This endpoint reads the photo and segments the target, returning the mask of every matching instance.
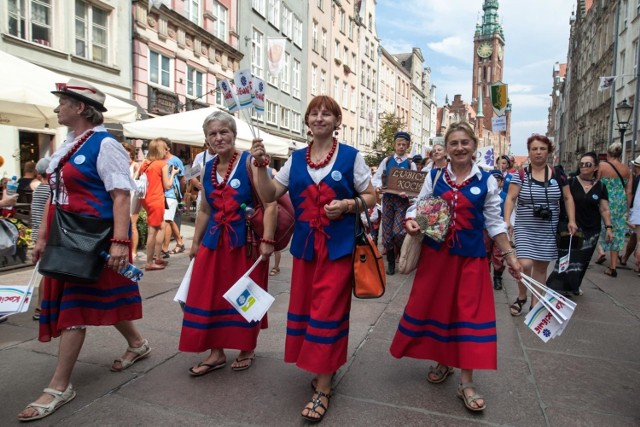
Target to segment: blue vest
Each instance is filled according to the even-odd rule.
[[[407,170],[411,169],[411,162],[407,157],[402,163],[397,163],[395,154],[390,156],[389,156],[387,161],[386,166],[383,185],[386,186],[388,178],[390,175],[390,169],[393,167],[399,167]]]
[[[230,239],[230,245],[234,248],[244,246],[246,242],[246,220],[244,211],[240,207],[243,202],[247,206],[253,206],[254,202],[247,167],[248,152],[242,152],[237,160],[238,166],[226,185],[220,190],[214,190],[211,180],[211,172],[215,157],[206,163],[203,179],[203,185],[205,197],[211,208],[211,213],[208,224],[201,241],[202,245],[213,250],[217,249],[220,234],[223,228],[227,229],[227,234]]]
[[[505,175],[504,173],[503,191],[508,194],[508,191],[509,185],[512,179],[512,174],[510,173],[506,173]]]
[[[481,179],[475,176],[469,184],[457,191],[458,195],[456,214],[456,226],[449,229],[449,235],[444,243],[449,245],[449,254],[471,257],[486,257],[486,250],[484,244],[483,232],[485,222],[483,212],[485,199],[488,191],[487,182],[490,172],[481,171]],[[445,199],[451,207],[455,191],[445,182],[444,172],[435,184],[432,195]],[[434,249],[440,249],[442,243],[437,242],[426,236],[422,241]],[[436,170],[431,170],[431,179],[435,179]],[[451,211],[452,221],[454,212]]]
[[[82,174],[84,179],[78,182],[88,194],[80,195],[85,203],[92,206],[98,213],[100,218],[113,218],[113,201],[97,171],[97,162],[102,140],[106,138],[115,138],[106,131],[101,132],[95,132],[69,159],[68,164]],[[74,201],[70,200],[70,210],[77,211],[74,206]],[[67,175],[66,179],[70,179]],[[64,172],[63,179],[65,179]]]
[[[293,256],[309,261],[313,259],[315,237],[319,230],[326,235],[329,257],[332,261],[353,253],[354,244],[355,214],[345,214],[339,219],[330,221],[324,211],[324,206],[334,200],[350,199],[357,195],[354,186],[354,163],[358,151],[351,146],[339,144],[337,157],[330,173],[321,180],[319,184],[315,184],[308,172],[306,160],[306,149],[297,150],[292,154],[292,158],[289,183],[288,187],[295,213],[295,223],[291,246],[291,252]]]

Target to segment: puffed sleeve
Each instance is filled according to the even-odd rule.
[[[107,191],[110,191],[114,189],[131,190],[135,188],[135,183],[130,175],[129,168],[130,159],[128,153],[119,142],[112,138],[108,137],[103,139],[100,148],[97,161],[97,170],[100,177],[104,184]]]

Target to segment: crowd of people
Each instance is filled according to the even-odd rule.
[[[606,168],[594,152],[582,155],[575,176],[567,177],[562,169],[548,164],[554,144],[544,135],[532,135],[527,142],[529,166],[515,170],[512,156],[499,157],[496,170],[485,171],[474,161],[479,142],[471,126],[465,122],[451,123],[442,142],[434,147],[427,159],[408,156],[411,134],[400,130],[394,136],[394,151],[372,171],[356,148],[338,142],[335,133],[342,124],[341,106],[330,96],[315,96],[303,116],[312,138],[305,149],[295,151],[275,175],[263,140],[256,138],[249,153],[236,148],[237,127],[234,117],[224,112],[211,113],[203,123],[205,150],[193,160],[201,171],[187,183],[183,162],[171,153],[171,142],[164,138],[151,139],[145,161],[137,163],[134,152],[116,141],[102,126],[105,94],[87,83],[73,79],[52,93],[59,95],[58,121],[69,128],[68,136],[51,158],[37,164],[22,185],[32,187],[39,207],[34,218],[34,261],[45,255],[49,229],[60,209],[111,221],[112,233],[104,270],[91,286],[46,276],[38,294],[39,340],[45,342],[60,336],[60,348],[54,373],[43,393],[17,416],[23,422],[47,417],[77,396],[70,379],[89,326],[114,326],[126,341],[126,351],[110,365],[113,372],[121,372],[151,354],[151,345],[134,323],[143,316],[138,283],[118,273],[136,257],[139,237],[135,226],[142,208],[149,228],[144,270],[165,270],[171,255],[187,251],[193,263],[178,345],[180,352],[207,353],[200,363],[185,368],[189,376],[200,377],[227,366],[226,349],[240,352],[230,366],[233,371],[246,371],[256,363],[258,334],[269,325],[268,316],[248,323],[222,296],[255,264],[249,278],[266,291],[269,277],[279,273],[279,264],[269,271],[269,260],[274,253],[278,199],[288,193],[295,211],[294,231],[290,246],[293,261],[283,360],[311,374],[312,395],[300,415],[310,422],[320,422],[329,411],[334,375],[347,361],[355,237],[356,212],[367,210],[375,220],[369,231],[376,236],[381,227],[388,274],[395,275],[395,264],[405,235],[422,235],[415,208],[419,201],[433,196],[444,199],[452,214],[444,242],[424,236],[413,286],[390,347],[391,355],[436,361],[425,376],[429,383],[443,383],[459,368],[457,395],[469,411],[481,412],[488,406],[473,380],[474,369],[497,370],[497,332],[493,289],[502,290],[505,269],[518,281],[524,273],[571,297],[582,295],[580,285],[599,238],[612,261],[605,273],[614,277],[627,226],[640,227],[640,209],[632,208],[630,217],[625,215],[639,182],[619,161],[619,147],[611,146]],[[416,199],[402,192],[387,192],[391,167],[426,172],[423,186]],[[187,185],[197,190],[197,212],[192,247],[186,249],[175,213],[180,201],[191,202]],[[557,260],[570,249],[557,241],[557,230],[565,230],[578,244],[572,252],[568,270],[560,271]],[[246,206],[264,206],[263,234],[258,236],[247,226]],[[524,286],[519,283],[517,300],[509,307],[512,316],[521,316],[529,297]],[[3,197],[1,205],[16,203],[14,198]],[[146,181],[144,196],[138,197],[141,181]],[[555,263],[554,272],[547,278],[548,263]],[[50,184],[34,186],[36,180]],[[176,247],[168,248],[172,236]],[[640,156],[634,163],[640,170]]]

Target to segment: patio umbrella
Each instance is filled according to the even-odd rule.
[[[215,107],[209,107],[185,112],[167,115],[123,125],[124,135],[129,138],[150,139],[161,137],[169,138],[172,142],[200,146],[204,143],[205,139],[202,127],[205,118],[214,111],[221,111]],[[280,157],[288,157],[290,148],[296,147],[287,139],[273,135],[261,130],[259,135],[263,140],[268,153]],[[251,148],[253,136],[247,123],[241,119],[235,117],[237,129],[236,145],[240,150],[247,151]]]
[[[0,87],[0,124],[13,126],[34,128],[59,127],[57,116],[53,111],[58,104],[58,98],[49,92],[55,89],[55,84],[68,81],[69,77],[54,72],[4,52],[0,51],[0,79],[3,83]],[[136,120],[137,111],[136,107],[107,94],[105,104],[108,111],[104,114],[105,122],[116,123],[130,122]]]

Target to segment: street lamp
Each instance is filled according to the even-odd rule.
[[[624,138],[624,135],[629,126],[630,121],[633,109],[633,107],[627,103],[626,97],[615,109],[617,123],[623,150],[622,163],[625,164],[626,152],[626,146]]]

